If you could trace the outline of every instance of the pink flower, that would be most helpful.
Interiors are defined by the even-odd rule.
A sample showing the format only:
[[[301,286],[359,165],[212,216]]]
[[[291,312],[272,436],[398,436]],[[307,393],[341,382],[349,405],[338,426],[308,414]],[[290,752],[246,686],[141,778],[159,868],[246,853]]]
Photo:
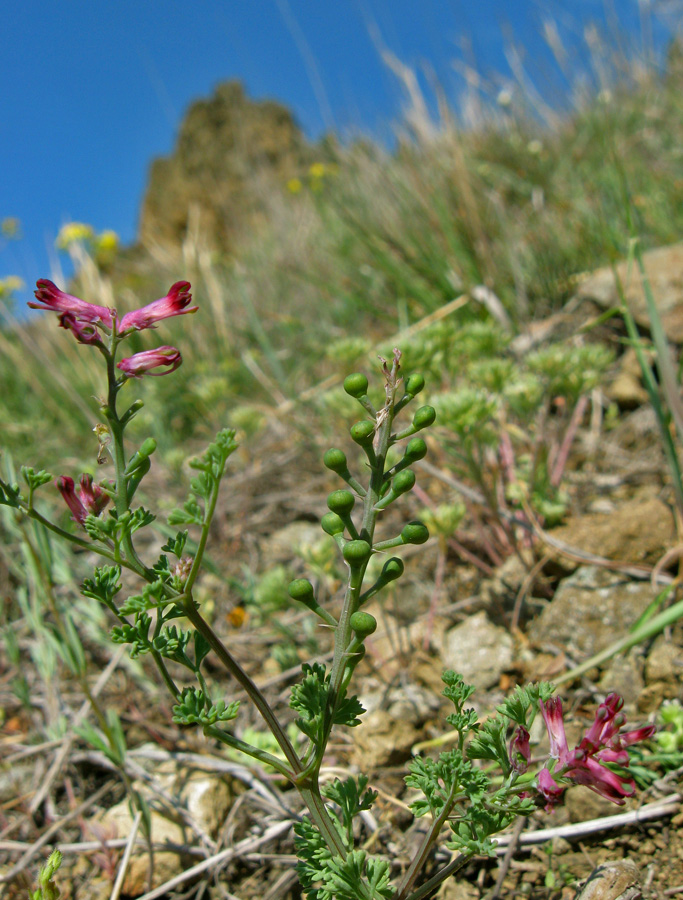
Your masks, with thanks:
[[[550,739],[550,755],[559,761],[554,773],[558,778],[584,785],[614,803],[622,805],[625,797],[634,794],[635,784],[628,772],[618,773],[601,763],[613,763],[627,771],[629,763],[627,747],[652,736],[656,726],[647,726],[620,734],[619,730],[627,720],[622,711],[623,699],[615,693],[610,693],[596,711],[595,719],[576,748],[570,752],[567,746],[560,698],[552,698],[540,705]],[[548,776],[542,777],[543,769],[538,778],[538,788],[550,805],[559,801],[559,795],[552,801],[552,793],[548,793]]]
[[[155,323],[166,318],[195,312],[199,307],[190,305],[192,298],[189,282],[179,281],[172,286],[166,296],[139,309],[128,313],[119,321],[115,310],[89,303],[60,290],[50,280],[42,279],[37,282],[35,295],[38,302],[29,302],[29,307],[60,312],[60,325],[73,332],[80,343],[95,344],[100,340],[94,326],[111,331],[115,324],[120,335],[148,328],[155,327]]]
[[[117,363],[117,367],[129,378],[140,377],[144,374],[159,376],[169,374],[180,366],[182,359],[180,352],[176,348],[169,346],[162,346],[155,349],[140,352]],[[153,372],[151,370],[160,367],[165,367],[167,371]]]
[[[510,759],[512,767],[515,771],[521,773],[527,770],[530,759],[530,736],[528,731],[524,727],[519,726],[514,733],[510,743]]]
[[[562,766],[566,763],[568,755],[568,747],[565,733],[563,717],[562,702],[559,697],[555,698],[551,697],[545,704],[540,700],[541,711],[546,725],[550,741],[550,755],[559,761]]]
[[[81,524],[85,522],[86,517],[90,514],[98,516],[110,500],[99,485],[93,484],[92,475],[82,474],[80,481],[80,487],[76,492],[73,479],[68,476],[61,476],[56,479],[55,483],[71,512],[73,520]]]
[[[29,302],[28,305],[33,308],[49,310],[73,316],[75,320],[81,323],[91,323],[96,324],[100,323],[110,330],[113,325],[112,310],[105,307],[94,305],[61,291],[52,281],[45,279],[37,280],[36,298],[39,302]]]
[[[139,330],[154,327],[156,322],[170,317],[196,312],[198,307],[187,307],[193,298],[190,292],[190,283],[186,281],[179,281],[172,286],[167,295],[137,310],[125,314],[122,319],[119,328],[120,333],[124,333],[130,330]]]
[[[60,326],[72,332],[80,343],[87,344],[95,344],[102,345],[100,334],[95,324],[79,320],[73,313],[64,313],[58,317]]]
[[[557,783],[547,768],[543,768],[539,773],[537,780],[537,786],[539,791],[546,801],[545,808],[546,812],[551,812],[559,803],[566,787]]]

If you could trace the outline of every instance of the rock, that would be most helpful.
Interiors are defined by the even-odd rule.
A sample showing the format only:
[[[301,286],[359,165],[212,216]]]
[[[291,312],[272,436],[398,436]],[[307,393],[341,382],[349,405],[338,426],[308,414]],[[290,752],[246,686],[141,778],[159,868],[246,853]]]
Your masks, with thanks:
[[[683,242],[647,251],[644,255],[644,265],[649,278],[656,305],[668,338],[675,343],[683,343]],[[620,305],[620,299],[616,288],[614,275],[611,267],[603,267],[584,277],[575,298],[591,300],[604,309]],[[631,278],[627,278],[627,262],[623,261],[616,266],[618,276],[624,288],[624,293],[638,325],[649,330],[649,322],[641,280],[636,267],[632,266]]]
[[[158,786],[173,798],[175,808],[185,810],[202,831],[214,836],[223,824],[232,802],[232,793],[226,781],[215,774],[180,766],[171,760],[158,765],[156,773]],[[196,843],[196,833],[178,817],[177,821],[153,808],[151,812],[152,840],[155,844],[168,843],[178,845]],[[123,893],[135,897],[147,891],[148,867],[149,858],[146,849],[142,847],[132,854],[123,887]],[[188,861],[187,856],[176,850],[157,850],[154,854],[153,888],[159,886],[182,871]],[[128,801],[124,800],[107,811],[96,820],[100,828],[111,829],[119,838],[127,838],[130,834],[133,823]],[[135,786],[150,803],[155,795],[146,784],[136,782]]]
[[[353,730],[354,748],[351,758],[353,764],[358,765],[364,773],[368,773],[385,766],[398,765],[411,757],[411,748],[420,739],[420,732],[407,722],[393,717],[388,713],[381,710],[376,710],[363,717],[363,727]]]
[[[625,634],[627,630],[645,610],[654,597],[653,590],[649,583],[632,581],[619,573],[593,566],[584,566],[560,583],[554,598],[543,611],[539,617],[530,623],[527,636],[534,643],[542,645],[547,643],[567,649],[570,654],[581,659],[591,656],[605,649]]]
[[[475,685],[478,689],[487,689],[497,685],[503,672],[511,667],[513,660],[513,640],[509,633],[504,629],[491,623],[483,611],[470,617],[452,629],[445,635],[444,648],[442,659],[444,668],[452,669],[463,675],[465,681]]]
[[[620,811],[615,804],[591,790],[582,785],[577,785],[568,788],[565,793],[564,804],[570,822],[574,823],[588,821],[613,815]]]
[[[641,370],[635,351],[630,347],[620,358],[617,372],[612,382],[607,389],[607,398],[616,402],[621,409],[633,409],[639,407],[648,402],[649,396],[642,383]]]
[[[628,859],[605,863],[597,867],[592,873],[577,896],[575,900],[639,900],[642,896],[639,871],[635,863]]]
[[[640,695],[644,686],[643,677],[641,673],[642,663],[638,650],[633,650],[627,654],[618,656],[607,663],[600,681],[600,687],[606,693],[613,691],[623,697],[627,709],[635,710]]]
[[[664,635],[659,635],[652,644],[645,665],[645,677],[649,685],[661,684],[661,696],[668,699],[678,698],[683,677],[683,648],[674,643]]]
[[[122,890],[122,894],[134,897],[140,896],[148,890],[149,853],[142,847],[131,855]],[[154,868],[151,885],[153,890],[182,872],[186,861],[181,853],[174,851],[154,850]],[[153,810],[151,816],[151,831],[152,841],[156,844],[168,843],[178,845],[185,843],[184,831],[180,826]],[[106,811],[100,821],[104,826],[113,828],[119,838],[128,838],[132,829],[133,821],[127,801],[125,800]],[[142,836],[140,828],[137,835]]]
[[[674,521],[669,507],[657,498],[651,497],[633,500],[620,506],[614,513],[594,513],[570,519],[567,524],[552,530],[552,537],[572,547],[610,559],[635,563],[655,564],[672,544],[674,537]]]
[[[264,179],[283,186],[289,178],[298,175],[304,162],[311,161],[312,152],[289,109],[273,101],[255,101],[248,98],[240,82],[230,81],[217,86],[212,97],[194,102],[184,117],[173,153],[168,157],[155,159],[152,165],[140,215],[139,240],[144,245],[160,244],[169,248],[180,248],[190,224],[213,247],[230,253],[240,236],[259,226],[265,217],[264,197],[271,193]]]

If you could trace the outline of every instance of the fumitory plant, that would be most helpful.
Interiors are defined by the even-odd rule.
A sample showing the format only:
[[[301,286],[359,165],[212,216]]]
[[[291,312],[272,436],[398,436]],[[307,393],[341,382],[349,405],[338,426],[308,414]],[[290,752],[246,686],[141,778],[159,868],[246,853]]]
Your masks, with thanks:
[[[292,741],[291,731],[204,616],[194,596],[223,475],[236,443],[234,430],[221,430],[202,456],[190,462],[195,472],[187,502],[168,516],[168,525],[179,528],[153,561],[143,559],[137,547],[138,535],[156,516],[135,502],[138,488],[149,470],[156,443],[151,436],[132,452],[125,447],[124,432],[143,404],[139,399],[120,409],[123,386],[133,379],[171,374],[182,362],[179,350],[166,345],[119,358],[122,346],[133,332],[154,328],[165,318],[194,313],[189,282],[176,282],[165,297],[119,318],[117,311],[80,300],[41,279],[33,306],[58,313],[60,325],[103,358],[108,391],[98,404],[103,421],[95,428],[99,443],[98,463],[113,462],[113,478],[96,483],[90,474],[54,476],[25,466],[22,470],[24,486],[0,480],[0,502],[37,521],[64,541],[98,554],[104,563],[82,585],[83,594],[104,604],[116,621],[111,633],[113,642],[129,645],[131,657],[151,656],[172,696],[174,723],[201,726],[204,734],[273,768],[298,790],[306,810],[294,826],[300,881],[310,900],[417,900],[430,894],[447,877],[475,855],[495,854],[494,835],[520,815],[556,806],[568,784],[581,783],[618,804],[636,788],[628,772],[628,746],[652,735],[652,726],[623,734],[622,700],[612,693],[599,707],[593,724],[575,750],[569,750],[564,730],[562,706],[547,683],[520,687],[482,724],[468,703],[474,689],[452,670],[443,673],[444,693],[455,709],[446,720],[457,735],[456,745],[436,758],[415,758],[405,781],[417,793],[410,809],[431,819],[405,872],[389,859],[371,855],[359,846],[359,814],[371,808],[377,796],[364,773],[321,787],[320,775],[333,729],[359,727],[365,709],[352,691],[353,673],[365,654],[365,640],[376,630],[376,619],[363,608],[369,599],[403,574],[403,561],[388,552],[428,541],[428,528],[420,521],[406,521],[395,534],[375,536],[383,512],[415,486],[414,463],[427,455],[427,445],[420,433],[435,423],[435,409],[424,404],[407,420],[403,414],[426,384],[422,374],[402,375],[400,350],[381,362],[383,389],[379,404],[370,399],[368,379],[358,372],[345,378],[344,391],[358,402],[363,416],[349,431],[365,460],[356,472],[341,449],[328,449],[322,461],[344,484],[329,494],[321,528],[335,540],[348,573],[338,615],[319,604],[312,582],[301,578],[289,584],[289,593],[335,633],[332,664],[303,663],[300,680],[292,687],[290,701],[303,742]],[[239,737],[232,728],[240,703],[208,683],[203,663],[212,653],[253,702],[281,751],[280,757]],[[36,507],[37,492],[53,481],[71,512],[75,530],[63,528]],[[550,754],[543,764],[531,764],[530,729],[540,712],[550,736]],[[451,830],[446,846],[458,853],[452,862],[425,879],[422,873],[443,830]],[[140,577],[140,592],[121,600],[123,569]],[[371,578],[367,566],[374,555],[385,560],[378,577]],[[194,553],[187,553],[189,527],[198,530]],[[494,779],[490,763],[495,763],[502,774]]]

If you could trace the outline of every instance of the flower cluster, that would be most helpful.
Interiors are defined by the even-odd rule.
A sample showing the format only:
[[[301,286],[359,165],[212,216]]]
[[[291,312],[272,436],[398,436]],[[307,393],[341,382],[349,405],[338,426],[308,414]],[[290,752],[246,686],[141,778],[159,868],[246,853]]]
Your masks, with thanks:
[[[584,785],[609,800],[619,805],[624,804],[624,798],[633,794],[636,786],[628,771],[629,757],[627,747],[652,737],[656,726],[651,725],[625,732],[619,730],[626,722],[626,716],[621,712],[624,702],[618,694],[610,693],[598,708],[594,721],[574,750],[569,751],[564,724],[561,698],[551,698],[540,704],[550,741],[550,757],[556,761],[553,769],[543,768],[537,777],[537,787],[546,802],[546,810],[550,811],[558,804],[567,785],[571,783]],[[609,768],[609,764],[613,764],[621,770]]]
[[[71,512],[73,520],[82,525],[88,515],[98,516],[109,502],[110,498],[99,485],[93,484],[92,475],[82,474],[80,481],[80,486],[76,491],[73,479],[68,476],[61,476],[56,479],[55,483]]]
[[[189,305],[192,300],[189,282],[179,281],[172,286],[167,295],[137,310],[131,311],[119,319],[116,310],[87,302],[62,291],[52,282],[42,278],[37,283],[35,294],[37,302],[29,302],[30,307],[58,312],[60,326],[72,332],[80,343],[95,345],[104,349],[103,336],[113,334],[118,340],[134,332],[155,327],[157,322],[171,317],[195,312],[199,307]],[[167,374],[175,370],[182,362],[181,354],[176,348],[165,346],[153,350],[141,352],[120,361],[116,366],[128,377],[138,377],[146,373],[157,375]],[[163,367],[166,371],[154,372],[150,370]]]
[[[96,346],[108,361],[108,365],[113,367],[119,342],[134,332],[155,327],[160,320],[195,312],[199,308],[191,305],[190,283],[185,281],[176,282],[165,296],[141,308],[127,313],[119,318],[116,309],[90,303],[62,291],[50,280],[42,279],[37,282],[35,294],[36,301],[27,304],[33,308],[58,312],[60,326],[71,332],[79,343]],[[154,349],[142,351],[115,363],[122,374],[111,387],[116,393],[126,379],[139,378],[145,374],[157,376],[168,374],[178,368],[182,361],[180,351],[173,347],[165,345]],[[70,476],[60,476],[55,483],[77,523],[83,525],[88,515],[99,516],[111,497],[99,486],[93,484],[91,475],[83,475],[80,480],[80,486],[77,490]],[[100,435],[101,451],[111,436],[108,426],[98,426],[101,430]],[[105,461],[99,454],[98,462]],[[102,433],[107,436],[103,442]]]

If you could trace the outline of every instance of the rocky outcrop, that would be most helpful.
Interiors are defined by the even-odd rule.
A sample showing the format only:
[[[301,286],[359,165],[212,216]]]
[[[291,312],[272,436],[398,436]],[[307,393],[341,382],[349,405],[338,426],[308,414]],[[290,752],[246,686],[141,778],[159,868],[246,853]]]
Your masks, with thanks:
[[[230,81],[218,85],[212,97],[195,102],[188,111],[180,127],[175,149],[170,156],[156,159],[152,163],[139,223],[139,240],[144,245],[155,243],[173,247],[181,244],[193,215],[203,236],[211,246],[227,252],[234,248],[240,237],[264,219],[269,194],[277,184],[283,185],[300,171],[302,165],[310,156],[311,150],[290,111],[274,101],[255,101],[248,98],[241,83]]]

